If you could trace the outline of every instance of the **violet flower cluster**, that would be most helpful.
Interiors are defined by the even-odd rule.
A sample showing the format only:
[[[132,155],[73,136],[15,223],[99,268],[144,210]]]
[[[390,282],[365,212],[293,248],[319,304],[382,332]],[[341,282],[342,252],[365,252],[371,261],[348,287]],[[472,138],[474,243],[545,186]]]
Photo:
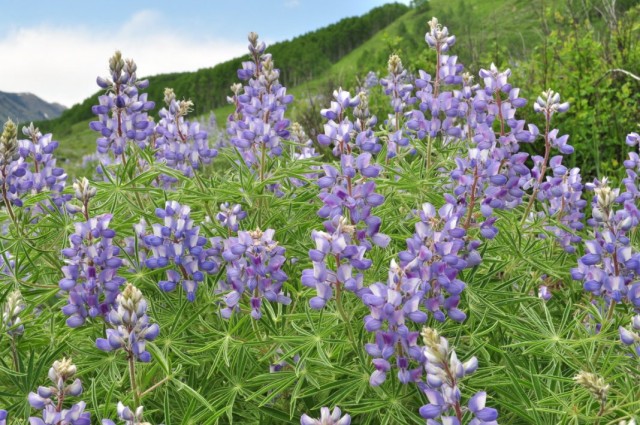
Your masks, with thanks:
[[[321,407],[321,417],[318,419],[310,418],[307,414],[303,414],[300,421],[301,425],[351,425],[351,418],[349,414],[342,415],[341,409],[335,406],[332,412],[328,407]]]
[[[87,180],[83,179],[75,184],[76,196],[83,204],[82,209],[87,221],[75,223],[75,232],[69,237],[70,247],[61,250],[67,264],[61,268],[64,276],[59,282],[59,288],[68,293],[67,305],[61,309],[69,317],[66,322],[68,326],[74,328],[83,325],[88,318],[105,317],[114,304],[116,299],[125,280],[117,274],[123,263],[120,257],[120,249],[113,241],[117,233],[109,227],[112,215],[105,214],[89,219],[87,208],[89,199],[95,194],[95,188],[90,187]]]
[[[232,206],[227,202],[220,205],[220,210],[216,216],[216,218],[224,228],[227,228],[229,232],[237,232],[239,228],[239,222],[247,217],[247,213],[243,210],[241,204],[236,204]]]
[[[164,209],[156,208],[155,215],[164,222],[151,224],[152,234],[146,234],[146,225],[143,221],[137,227],[137,234],[145,234],[140,242],[140,246],[148,250],[149,254],[146,258],[145,265],[152,269],[170,267],[167,271],[167,280],[163,280],[158,283],[160,288],[165,291],[173,291],[178,284],[182,286],[189,301],[193,302],[198,286],[204,279],[204,273],[215,273],[218,269],[218,263],[215,258],[215,252],[205,248],[207,239],[199,234],[200,226],[195,226],[190,216],[191,208],[186,205],[182,205],[175,201],[167,201]]]
[[[421,282],[421,289],[424,293],[423,305],[433,316],[437,321],[444,321],[446,316],[458,322],[465,321],[466,314],[457,308],[460,300],[460,295],[466,285],[458,277],[459,273],[466,268],[476,266],[482,261],[478,249],[480,241],[466,241],[466,232],[461,225],[460,220],[451,204],[444,204],[437,212],[433,205],[426,202],[418,213],[420,220],[415,226],[416,231],[412,237],[407,240],[407,250],[399,254],[400,266],[408,278],[418,278]]]
[[[7,420],[8,414],[6,410],[0,409],[0,425],[7,425]]]
[[[14,167],[24,169],[24,175],[18,177],[14,170],[14,178],[10,184],[15,189],[14,196],[20,196],[24,194],[34,194],[44,192],[50,192],[51,199],[58,208],[63,206],[65,202],[69,200],[71,196],[61,194],[66,184],[67,175],[63,169],[56,166],[56,160],[53,154],[58,146],[58,142],[53,140],[51,134],[44,135],[31,123],[29,127],[23,127],[22,132],[28,139],[18,141],[18,150],[19,156]],[[19,206],[23,203],[15,198],[13,203]],[[39,208],[48,208],[47,204],[40,204]]]
[[[118,402],[117,407],[117,414],[119,419],[124,422],[124,425],[151,425],[143,420],[143,412],[144,410],[142,406],[139,406],[134,412],[130,407],[125,406],[122,402]],[[102,419],[102,425],[115,425],[115,422],[109,419]]]
[[[476,226],[484,238],[491,239],[497,234],[495,210],[514,208],[522,202],[524,187],[530,179],[530,172],[525,164],[528,154],[519,151],[521,142],[532,142],[537,134],[537,128],[531,125],[525,130],[525,121],[516,119],[516,110],[526,105],[526,100],[519,97],[519,90],[507,82],[511,70],[501,72],[492,64],[489,70],[480,70],[483,86],[473,83],[473,77],[467,73],[462,74],[463,68],[457,61],[457,57],[445,55],[456,39],[434,18],[430,23],[431,29],[426,36],[427,43],[437,51],[435,79],[429,74],[421,70],[415,82],[418,108],[404,113],[409,118],[405,126],[419,139],[429,137],[428,157],[433,137],[441,136],[444,144],[457,140],[466,140],[466,144],[460,146],[462,154],[455,158],[456,167],[450,173],[452,194],[445,197],[445,201],[454,206],[465,231]],[[461,85],[461,89],[443,90],[444,86]]]
[[[5,207],[13,219],[13,213],[11,209],[11,205],[21,206],[22,203],[18,196],[18,187],[16,187],[15,181],[26,175],[26,167],[21,165],[24,161],[21,161],[18,149],[17,134],[17,128],[14,122],[9,119],[4,124],[2,133],[0,136],[0,182],[2,193],[2,200]]]
[[[477,370],[478,362],[475,356],[465,362],[461,362],[458,358],[455,351],[450,347],[447,340],[439,335],[434,329],[424,328],[422,332],[424,347],[426,382],[422,386],[430,403],[420,408],[420,415],[426,419],[428,425],[461,425],[465,411],[470,412],[474,417],[468,425],[494,425],[498,416],[497,410],[486,406],[486,392],[478,392],[470,398],[466,407],[462,406],[462,395],[458,384],[464,377],[473,373]]]
[[[530,172],[525,163],[528,155],[519,151],[521,142],[532,142],[537,134],[537,129],[533,124],[524,129],[525,121],[516,119],[517,109],[523,107],[527,101],[519,97],[519,89],[513,87],[508,82],[510,70],[501,72],[492,64],[489,70],[481,69],[480,74],[484,82],[484,87],[473,85],[473,79],[466,73],[463,78],[462,102],[458,104],[457,116],[467,122],[460,125],[460,135],[466,138],[470,143],[466,157],[456,158],[456,168],[450,174],[456,185],[453,192],[464,219],[464,229],[479,226],[480,233],[484,238],[491,239],[497,234],[495,210],[511,209],[521,204],[524,193],[523,188],[530,179]],[[446,112],[448,117],[456,116],[450,108]],[[499,122],[498,131],[493,130],[495,121]],[[476,215],[476,207],[480,214]]]
[[[390,98],[390,102],[394,113],[389,115],[387,122],[390,128],[387,144],[387,158],[392,158],[398,155],[398,147],[405,147],[409,145],[409,140],[403,127],[402,117],[405,110],[408,106],[416,102],[416,98],[412,97],[413,85],[408,82],[407,71],[403,66],[399,55],[392,54],[388,61],[388,69],[389,75],[385,78],[380,79],[379,83],[384,88],[384,93]]]
[[[70,396],[73,397],[79,396],[83,390],[80,379],[76,379],[71,382],[68,382],[73,378],[77,371],[76,366],[72,364],[71,359],[63,359],[60,361],[55,361],[49,370],[48,376],[52,383],[50,386],[42,386],[38,387],[37,392],[31,392],[28,397],[29,404],[34,408],[41,411],[41,417],[30,417],[29,420],[30,425],[91,425],[90,413],[85,411],[86,403],[82,401],[76,403],[67,409],[63,409],[65,399]]]
[[[159,325],[150,323],[147,313],[147,302],[140,290],[128,283],[124,290],[119,294],[113,307],[107,317],[107,321],[113,328],[105,330],[107,338],[100,338],[96,340],[96,348],[106,352],[122,349],[131,357],[143,362],[151,361],[151,356],[145,347],[147,341],[152,341],[159,335]]]
[[[221,311],[222,317],[229,319],[234,311],[240,311],[240,302],[245,295],[250,298],[251,317],[258,321],[262,316],[262,299],[287,305],[292,301],[282,290],[282,286],[288,278],[282,267],[285,261],[285,249],[272,239],[276,231],[270,228],[263,232],[259,228],[254,231],[239,231],[237,237],[231,237],[224,241],[224,249],[222,256],[226,262],[226,280],[220,283],[220,292],[226,292],[223,298],[226,306]]]
[[[459,221],[451,204],[446,204],[437,212],[431,204],[425,203],[419,214],[421,220],[416,225],[416,232],[407,242],[407,250],[400,253],[400,264],[392,259],[387,284],[376,282],[360,291],[362,301],[370,310],[370,314],[364,318],[365,330],[376,333],[375,342],[365,345],[366,352],[372,356],[375,369],[370,379],[371,385],[377,386],[384,382],[389,371],[394,367],[391,362],[394,358],[400,383],[419,382],[422,376],[422,365],[425,359],[418,342],[419,333],[411,330],[411,323],[422,324],[428,319],[427,311],[438,321],[443,321],[448,317],[460,322],[465,320],[466,314],[458,308],[461,293],[467,285],[457,277],[463,269],[480,262],[478,251],[468,252],[467,247],[477,248],[479,241],[469,245],[465,240],[466,232],[458,225]]]
[[[422,365],[424,361],[424,356],[418,344],[419,333],[411,331],[406,322],[423,323],[428,319],[427,314],[420,309],[424,294],[421,280],[417,277],[409,278],[394,260],[391,261],[388,284],[375,283],[363,290],[362,302],[370,308],[370,314],[364,318],[365,330],[376,333],[375,342],[366,344],[365,349],[372,358],[375,369],[370,378],[370,385],[379,386],[386,380],[387,374],[393,367],[391,361],[395,355],[398,380],[404,384],[419,381],[422,375]]]
[[[548,225],[544,228],[553,234],[557,242],[568,252],[572,253],[576,251],[575,245],[581,242],[582,238],[578,234],[584,227],[583,221],[584,212],[587,202],[581,198],[583,189],[579,168],[569,169],[562,164],[563,155],[568,155],[574,152],[574,148],[568,144],[568,135],[559,136],[558,128],[550,130],[552,117],[557,113],[567,112],[569,106],[568,102],[561,103],[559,94],[550,89],[540,95],[534,104],[534,110],[545,117],[545,131],[542,136],[545,142],[545,153],[544,157],[537,155],[532,157],[534,165],[531,171],[531,181],[525,186],[534,188],[530,204],[536,198],[544,209],[537,214],[540,218],[546,219],[553,217],[561,226],[553,224]],[[550,157],[551,149],[556,149],[562,154]],[[549,168],[552,172],[551,176],[545,175]]]
[[[353,123],[354,141],[355,145],[363,152],[368,152],[372,154],[378,153],[382,148],[379,138],[375,135],[374,131],[378,121],[376,116],[371,114],[369,108],[369,98],[366,92],[360,91],[357,96],[358,102],[353,109],[353,115],[354,119]]]
[[[322,115],[329,120],[324,127],[324,133],[318,136],[319,143],[326,145],[334,144],[333,153],[340,156],[340,169],[328,164],[323,165],[324,175],[318,179],[317,185],[322,189],[319,198],[324,202],[317,214],[324,219],[324,231],[312,231],[312,237],[317,247],[309,252],[314,268],[302,271],[302,285],[315,288],[318,295],[310,300],[311,307],[320,310],[333,295],[333,288],[339,291],[343,288],[357,293],[362,287],[362,271],[368,269],[372,262],[363,255],[375,245],[385,248],[391,239],[380,232],[381,221],[379,217],[372,215],[372,209],[384,203],[384,197],[375,192],[376,185],[373,179],[379,175],[381,168],[372,162],[372,153],[363,152],[356,156],[351,153],[358,148],[364,150],[364,146],[373,147],[377,142],[373,133],[365,130],[353,138],[354,126],[346,113],[349,108],[358,107],[363,97],[351,98],[349,93],[340,89],[334,92],[334,98],[330,108],[321,110]],[[353,273],[354,268],[358,270],[357,274]]]
[[[585,290],[591,293],[596,299],[602,299],[611,310],[614,305],[628,300],[635,308],[640,308],[640,283],[636,283],[640,274],[640,254],[632,248],[629,237],[629,233],[638,223],[637,218],[632,214],[634,201],[624,201],[621,206],[619,202],[625,196],[619,196],[619,189],[611,189],[605,179],[588,185],[595,193],[592,208],[592,218],[588,220],[588,224],[593,227],[594,239],[585,241],[585,254],[578,261],[578,267],[571,269],[571,275],[574,280],[582,281]],[[615,210],[616,205],[621,207]]]
[[[195,121],[191,122],[184,119],[190,111],[193,103],[187,100],[178,101],[172,89],[166,88],[164,94],[164,99],[166,106],[159,111],[160,119],[155,128],[156,138],[155,137],[156,158],[168,166],[181,172],[187,177],[193,177],[194,172],[206,164],[210,164],[213,157],[217,156],[217,150],[209,148],[207,132],[201,130],[199,122]],[[176,182],[177,178],[163,174],[161,178],[167,187]]]
[[[640,314],[636,314],[636,315],[632,317],[631,324],[631,330],[623,327],[619,327],[620,338],[624,345],[633,346],[636,355],[640,358]]]
[[[425,41],[436,53],[436,67],[433,80],[431,75],[420,69],[414,83],[417,89],[415,102],[418,103],[418,109],[414,109],[405,113],[408,117],[407,128],[415,132],[419,139],[426,137],[434,138],[441,133],[445,142],[452,137],[460,137],[461,131],[459,127],[454,125],[455,113],[460,103],[459,93],[454,91],[450,92],[440,92],[443,85],[460,84],[462,81],[461,74],[463,67],[457,63],[457,57],[445,54],[455,43],[455,36],[450,36],[447,27],[442,27],[436,18],[429,20],[430,29],[425,36]],[[440,112],[446,112],[443,120]]]
[[[282,152],[282,145],[281,141],[289,139],[289,120],[283,117],[288,105],[293,101],[293,96],[286,94],[286,88],[278,82],[280,71],[275,68],[271,55],[265,53],[266,46],[264,42],[259,42],[257,33],[251,32],[248,37],[251,60],[242,63],[242,68],[238,70],[238,78],[246,83],[245,85],[235,84],[231,87],[234,96],[228,97],[229,103],[235,104],[235,112],[229,116],[227,123],[227,132],[233,145],[239,149],[246,164],[250,167],[260,166],[261,179],[264,177],[266,154],[270,156],[280,156]]]
[[[128,142],[136,143],[140,148],[145,148],[148,144],[148,139],[154,134],[154,126],[146,113],[155,107],[154,102],[147,100],[147,94],[139,91],[148,87],[148,80],[138,80],[136,72],[138,67],[132,59],[124,60],[120,52],[116,51],[109,61],[109,68],[110,74],[108,78],[98,77],[97,82],[99,87],[106,90],[106,94],[99,96],[99,104],[92,107],[92,111],[99,119],[90,123],[90,128],[102,135],[97,140],[98,152],[102,154],[112,152],[115,157],[126,161],[125,154]]]

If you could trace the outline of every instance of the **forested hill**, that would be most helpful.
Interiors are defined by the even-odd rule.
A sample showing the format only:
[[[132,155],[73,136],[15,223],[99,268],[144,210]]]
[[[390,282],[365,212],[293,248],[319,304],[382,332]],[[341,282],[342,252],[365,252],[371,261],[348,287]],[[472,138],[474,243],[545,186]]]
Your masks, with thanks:
[[[276,66],[281,72],[281,82],[286,86],[294,86],[313,79],[328,69],[343,57],[368,40],[379,31],[384,28],[409,11],[409,7],[399,3],[391,3],[373,9],[362,16],[343,19],[336,23],[294,38],[268,46],[268,52],[273,54]],[[236,71],[248,57],[244,56],[193,72],[162,74],[150,77],[149,98],[159,104],[163,97],[164,87],[172,87],[181,98],[190,98],[194,103],[194,115],[206,113],[215,108],[225,105],[230,85],[237,81]],[[75,105],[66,111],[59,118],[40,124],[40,126],[63,136],[74,123],[92,118],[91,106],[95,104],[100,93],[96,93],[81,103]],[[105,69],[108,59],[105,58]]]

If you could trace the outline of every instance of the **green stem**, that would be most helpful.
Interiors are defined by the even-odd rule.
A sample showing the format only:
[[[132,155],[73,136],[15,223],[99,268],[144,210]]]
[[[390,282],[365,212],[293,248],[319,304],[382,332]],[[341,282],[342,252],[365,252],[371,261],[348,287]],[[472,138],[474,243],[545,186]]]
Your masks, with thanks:
[[[128,355],[130,384],[132,393],[133,394],[134,408],[135,409],[140,406],[140,396],[138,390],[136,381],[135,362],[135,357],[131,351]]]
[[[429,136],[427,142],[426,164],[427,171],[428,170],[430,170],[431,166],[431,160],[432,142],[432,138],[433,137]]]
[[[154,390],[156,389],[165,383],[168,382],[171,377],[172,376],[167,376],[140,394],[140,398],[142,399],[143,398]]]
[[[19,358],[15,341],[15,336],[12,335],[10,338],[11,344],[11,350],[15,369],[17,373],[20,373],[20,369]]]
[[[601,405],[599,410],[597,414],[597,418],[595,422],[594,421],[594,425],[598,425],[600,424],[600,420],[603,415],[605,411],[606,405],[606,399],[602,400],[601,401]]]
[[[360,348],[355,338],[351,324],[351,323],[345,310],[344,309],[342,301],[342,295],[341,284],[339,281],[336,286],[336,303],[338,311],[346,327],[349,339],[353,346],[353,348],[356,353],[361,364],[365,364],[364,360],[362,356]]]
[[[537,182],[526,209],[521,222],[521,227],[525,223],[537,196],[540,186],[545,176],[549,159],[551,149],[551,145],[549,140],[550,116],[548,112],[546,113],[545,136],[545,153],[539,176]]]
[[[266,159],[266,147],[264,143],[261,146],[261,152],[260,173],[260,182],[262,183],[264,179],[264,174],[266,163],[265,165]]]
[[[3,167],[2,172],[3,179],[2,188],[2,195],[5,207],[12,221],[17,228],[16,218],[8,198],[6,183],[6,163]]]

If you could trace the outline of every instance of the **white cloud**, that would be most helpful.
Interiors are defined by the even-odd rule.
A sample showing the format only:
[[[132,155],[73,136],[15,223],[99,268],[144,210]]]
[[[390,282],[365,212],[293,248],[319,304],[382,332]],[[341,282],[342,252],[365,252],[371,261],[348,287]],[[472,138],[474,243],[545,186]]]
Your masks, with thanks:
[[[198,39],[181,35],[179,30],[175,29],[156,11],[145,10],[136,13],[120,27],[110,31],[98,30],[85,27],[64,28],[43,25],[34,27],[13,29],[0,39],[0,56],[2,63],[0,70],[0,90],[12,92],[31,92],[48,101],[61,103],[68,107],[81,101],[99,89],[94,81],[98,75],[106,76],[108,72],[108,59],[118,48],[126,58],[133,58],[137,63],[139,76],[155,75],[159,73],[189,71],[211,66],[244,53],[246,46],[244,40],[233,41],[205,38]]]
[[[284,5],[288,8],[295,8],[299,6],[300,6],[300,0],[285,0]]]

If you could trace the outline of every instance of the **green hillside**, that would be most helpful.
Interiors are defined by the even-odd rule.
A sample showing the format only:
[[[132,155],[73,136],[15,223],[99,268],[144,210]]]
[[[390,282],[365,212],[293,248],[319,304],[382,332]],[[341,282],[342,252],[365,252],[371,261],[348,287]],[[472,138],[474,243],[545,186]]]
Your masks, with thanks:
[[[320,99],[328,97],[336,87],[355,88],[368,71],[374,71],[384,77],[388,57],[392,52],[400,55],[406,68],[412,71],[422,68],[429,70],[434,59],[424,40],[428,20],[435,15],[457,38],[455,53],[470,72],[477,75],[477,71],[493,62],[500,66],[517,67],[541,50],[544,40],[553,30],[549,17],[562,15],[566,12],[565,1],[523,0],[428,0],[411,9],[396,3],[376,8],[361,17],[345,19],[335,24],[268,47],[267,52],[272,53],[276,66],[282,70],[281,79],[296,99],[290,110],[290,116],[309,127],[320,124],[319,109],[325,106]],[[189,73],[167,74],[150,77],[149,97],[159,104],[165,87],[172,87],[180,97],[191,98],[195,103],[194,115],[207,116],[212,109],[221,128],[232,109],[225,103],[229,85],[237,80],[236,71],[244,58],[237,58],[211,68]],[[89,107],[96,103],[97,94],[67,111],[59,119],[40,123],[42,130],[53,131],[60,143],[60,154],[73,170],[83,155],[94,151],[96,133],[89,131],[88,124],[92,117]],[[627,0],[623,5],[624,10],[636,4],[637,0]],[[579,19],[598,21],[598,16],[584,16]]]

